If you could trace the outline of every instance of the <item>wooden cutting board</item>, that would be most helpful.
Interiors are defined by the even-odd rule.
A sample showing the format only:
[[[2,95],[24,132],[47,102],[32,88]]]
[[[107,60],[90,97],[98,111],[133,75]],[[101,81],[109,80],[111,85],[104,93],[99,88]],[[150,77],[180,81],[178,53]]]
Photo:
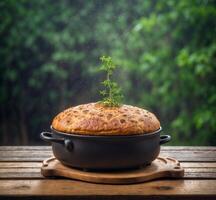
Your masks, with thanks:
[[[142,168],[126,170],[112,171],[82,171],[84,170],[69,167],[62,164],[54,157],[44,160],[41,168],[41,172],[43,176],[48,177],[64,177],[72,179],[96,183],[117,184],[127,184],[138,183],[148,181],[155,179],[168,177],[171,178],[180,178],[184,176],[184,169],[180,165],[180,164],[176,159],[167,157],[159,157],[152,162],[151,165],[146,166]]]

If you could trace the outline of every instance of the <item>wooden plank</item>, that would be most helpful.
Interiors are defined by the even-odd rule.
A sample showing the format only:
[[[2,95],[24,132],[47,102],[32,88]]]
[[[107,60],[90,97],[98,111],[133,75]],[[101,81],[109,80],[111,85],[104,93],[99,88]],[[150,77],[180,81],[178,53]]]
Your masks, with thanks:
[[[30,180],[39,179],[44,179],[44,178],[41,174],[39,169],[38,171],[34,172],[14,172],[0,173],[0,180],[6,179],[4,180],[11,180],[9,179],[13,180],[20,179],[18,180],[23,179],[29,179],[27,180],[32,179]]]
[[[0,169],[3,168],[40,168],[42,166],[42,162],[0,162]]]
[[[32,179],[30,180],[39,179],[45,179],[41,174],[39,169],[38,171],[34,172],[15,172],[0,173],[0,180],[4,179],[6,180],[13,179],[11,180],[22,179]],[[214,173],[205,172],[207,173],[202,172],[204,173],[197,172],[199,173],[193,172],[188,172],[186,171],[183,179],[188,179],[193,180],[191,179],[199,180],[203,179],[214,180],[216,179],[216,175],[215,171]],[[168,178],[163,178],[165,179],[160,179],[163,180],[171,180]],[[62,179],[64,180],[66,178],[59,178],[57,179]],[[173,179],[172,177],[171,179]]]
[[[40,157],[45,157],[49,156],[48,157],[53,155],[52,152],[53,151],[45,151],[47,152],[39,151],[34,152],[36,151],[10,151],[2,152],[4,151],[0,152],[0,156],[1,160],[3,158],[8,158],[6,157],[11,158],[9,157],[13,158],[17,158],[21,157],[19,158],[26,157],[35,157],[33,156]]]
[[[193,173],[191,172],[196,173],[215,173],[216,175],[216,168],[185,168],[185,171],[188,172]]]
[[[108,196],[122,195],[125,196],[133,195],[146,196],[156,195],[165,196],[173,196],[196,195],[212,195],[216,196],[216,180],[171,180],[161,181],[161,180],[138,184],[124,185],[113,185],[95,184],[78,181],[56,179],[49,180],[43,179],[45,180],[0,180],[0,195],[21,196],[36,196],[34,195],[43,196],[72,196],[70,197],[79,196],[85,196],[87,197],[99,195]]]
[[[216,147],[214,146],[161,146],[161,150],[164,151],[216,151]]]
[[[42,165],[42,162],[0,162],[0,179],[17,179],[21,178],[28,179],[34,179],[43,178],[40,171],[41,171],[40,169]]]
[[[149,199],[153,199],[157,197],[160,199],[177,198],[181,199],[187,197],[190,199],[197,198],[199,194],[204,199],[216,199],[216,147],[170,147],[168,146],[162,147],[161,154],[162,155],[173,157],[181,161],[181,165],[185,168],[185,175],[184,179],[170,180],[159,180],[146,183],[129,185],[114,185],[92,184],[79,181],[68,180],[63,178],[55,179],[44,179],[40,173],[41,161],[53,155],[52,154],[51,146],[24,146],[16,147],[4,146],[0,148],[0,197],[5,198],[7,196],[16,198],[17,196],[21,198],[24,196],[27,198],[32,197],[52,197],[58,199],[63,196],[69,198],[74,197],[88,199],[95,197],[99,199],[116,197],[116,199],[125,199],[125,197],[130,197],[135,196],[141,199],[145,198]]]
[[[187,151],[216,151],[216,147],[212,146],[161,146],[161,150],[164,151],[178,151],[182,150]],[[0,151],[18,151],[29,150],[29,151],[33,150],[38,151],[36,150],[43,151],[49,151],[51,150],[51,146],[0,146]]]
[[[0,170],[0,174],[8,173],[12,173],[10,172],[15,173],[26,173],[31,172],[32,173],[37,172],[38,173],[39,172],[40,174],[40,168],[15,168],[17,169],[11,168],[1,168]]]
[[[216,162],[216,151],[168,151],[161,151],[160,156],[164,156],[171,157],[178,159],[179,161],[190,162]],[[0,161],[24,161],[28,162],[37,161],[41,161],[52,156],[52,151],[31,151],[22,150],[18,151],[0,151]]]
[[[27,179],[36,178],[42,178],[40,171],[41,165],[42,167],[42,162],[0,162],[0,179],[5,178],[3,179],[12,178],[16,179],[21,178]],[[187,179],[195,178],[200,179],[205,179],[203,178],[210,179],[216,179],[216,163],[181,163],[181,164],[185,169],[185,174],[184,178]]]
[[[185,172],[184,177],[184,179],[195,180],[199,180],[206,179],[204,180],[209,179],[207,180],[211,179],[214,180],[216,179],[216,175],[215,173],[211,173],[207,172],[206,173],[202,172],[203,173],[197,172],[199,173],[193,172]]]
[[[27,153],[32,154],[40,154],[45,153],[43,154],[48,154],[53,151],[51,150],[44,151],[43,149],[41,150],[36,150],[38,151],[30,150],[32,151],[28,150],[23,150],[15,151],[17,150],[11,151],[0,151],[0,155],[4,156],[18,154],[16,155],[29,154]],[[212,154],[215,155],[216,153],[216,151],[211,150],[209,151],[194,151],[196,150],[192,151],[193,150],[189,151],[185,150],[178,151],[174,150],[176,151],[167,151],[161,150],[161,153],[166,154],[183,154],[188,153],[189,155],[194,154],[195,156],[197,155],[201,155],[212,156],[208,154]]]
[[[42,162],[38,161],[40,162],[0,162],[0,168],[40,168],[42,166]],[[181,166],[183,166],[185,168],[216,168],[216,162],[181,162]]]
[[[215,168],[216,166],[216,162],[202,162],[204,163],[198,162],[181,162],[181,166],[183,166],[185,168]]]
[[[171,157],[178,159],[179,161],[190,162],[216,162],[216,151],[169,151],[161,151],[160,156]]]
[[[3,161],[23,161],[27,162],[38,161],[43,161],[43,160],[53,156],[53,155],[52,151],[25,151],[21,150],[23,151],[0,151],[0,162]]]
[[[30,151],[34,151],[32,150],[36,151],[39,150],[39,151],[43,150],[41,151],[51,151],[52,148],[50,144],[49,146],[0,146],[0,151],[24,151],[22,150],[27,151],[25,150]]]

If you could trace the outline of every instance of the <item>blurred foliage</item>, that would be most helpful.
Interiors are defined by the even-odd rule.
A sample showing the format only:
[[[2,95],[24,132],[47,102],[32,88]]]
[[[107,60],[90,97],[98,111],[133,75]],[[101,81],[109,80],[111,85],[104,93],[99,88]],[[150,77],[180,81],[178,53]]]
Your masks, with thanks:
[[[99,89],[100,81],[104,78],[97,71],[99,64],[98,59],[100,55],[111,55],[116,63],[122,67],[115,75],[124,92],[125,103],[140,106],[151,110],[159,117],[165,133],[171,134],[173,138],[171,145],[216,145],[216,19],[216,1],[212,0],[159,0],[118,0],[94,0],[84,1],[72,0],[52,1],[4,0],[0,2],[0,132],[0,144],[36,144],[40,142],[39,135],[40,131],[48,129],[52,119],[58,112],[69,106],[99,100]]]

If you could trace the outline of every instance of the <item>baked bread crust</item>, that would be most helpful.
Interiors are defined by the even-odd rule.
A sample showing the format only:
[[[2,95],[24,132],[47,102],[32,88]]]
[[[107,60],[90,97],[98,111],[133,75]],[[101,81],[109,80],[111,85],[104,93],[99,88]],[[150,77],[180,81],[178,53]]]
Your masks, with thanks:
[[[133,135],[137,134],[150,133],[155,131],[160,128],[160,123],[154,114],[144,109],[129,105],[123,105],[119,107],[107,107],[100,103],[88,103],[69,108],[60,113],[53,119],[52,126],[55,130],[62,132],[75,134],[86,135]]]

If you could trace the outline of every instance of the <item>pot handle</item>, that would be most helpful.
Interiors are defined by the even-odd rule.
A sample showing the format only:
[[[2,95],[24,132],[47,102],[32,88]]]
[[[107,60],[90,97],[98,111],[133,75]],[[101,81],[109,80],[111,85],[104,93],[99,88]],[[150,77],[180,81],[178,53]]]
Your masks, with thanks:
[[[71,140],[69,139],[59,138],[55,138],[53,137],[53,133],[49,132],[43,132],[40,134],[40,138],[47,142],[53,142],[61,144],[63,144],[68,151],[72,151],[73,147],[73,144]]]
[[[160,144],[164,144],[170,141],[171,140],[171,136],[169,135],[161,135],[160,138]]]
[[[55,138],[53,137],[53,133],[49,132],[43,132],[40,134],[40,138],[47,142],[53,142],[57,143],[64,144],[64,138]]]

